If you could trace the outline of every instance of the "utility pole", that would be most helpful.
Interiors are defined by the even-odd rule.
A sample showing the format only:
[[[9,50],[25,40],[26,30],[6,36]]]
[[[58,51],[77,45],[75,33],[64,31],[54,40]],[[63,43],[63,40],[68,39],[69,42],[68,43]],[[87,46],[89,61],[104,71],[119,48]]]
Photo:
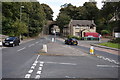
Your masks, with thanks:
[[[22,12],[22,8],[24,8],[24,6],[20,6],[20,22],[21,24],[21,20]],[[20,36],[20,41],[22,37],[21,38],[21,33]]]

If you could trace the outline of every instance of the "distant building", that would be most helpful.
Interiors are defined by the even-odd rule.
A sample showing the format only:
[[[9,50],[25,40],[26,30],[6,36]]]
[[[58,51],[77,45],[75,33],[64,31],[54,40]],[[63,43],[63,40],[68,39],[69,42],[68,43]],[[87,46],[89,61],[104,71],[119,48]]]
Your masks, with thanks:
[[[65,26],[64,25],[63,32],[63,36],[74,35],[72,36],[84,37],[84,33],[87,32],[96,32],[96,26],[93,20],[71,20],[69,24]]]

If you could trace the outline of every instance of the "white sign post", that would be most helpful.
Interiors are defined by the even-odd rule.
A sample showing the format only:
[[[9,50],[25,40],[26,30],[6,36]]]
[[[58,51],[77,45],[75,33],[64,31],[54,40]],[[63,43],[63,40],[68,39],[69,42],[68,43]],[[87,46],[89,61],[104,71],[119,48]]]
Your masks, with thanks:
[[[53,32],[55,34],[54,41],[56,41],[56,31],[54,29]]]

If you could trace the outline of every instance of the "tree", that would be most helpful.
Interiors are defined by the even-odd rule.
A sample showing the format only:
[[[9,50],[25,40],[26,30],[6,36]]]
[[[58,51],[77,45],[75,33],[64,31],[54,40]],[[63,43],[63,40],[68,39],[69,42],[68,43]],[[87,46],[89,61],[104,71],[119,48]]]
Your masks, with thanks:
[[[60,29],[60,32],[63,33],[63,29],[65,25],[68,25],[71,19],[67,14],[63,13],[59,14],[59,16],[57,18],[57,23]]]
[[[20,36],[20,35],[28,32],[28,31],[27,27],[25,23],[20,21],[21,20],[17,20],[12,24],[14,25],[12,25],[14,29],[13,28],[14,32],[14,36]]]
[[[41,4],[46,15],[46,19],[49,20],[53,20],[53,17],[52,19],[53,15],[53,12],[51,8],[46,4]]]
[[[29,32],[29,36],[37,36],[40,32],[41,34],[42,28],[45,25],[46,21],[46,16],[44,11],[43,8],[39,2],[3,2],[2,7],[2,12],[3,10],[2,15],[3,13],[2,18],[2,30],[3,34],[11,36],[17,36],[21,34],[25,36],[24,34],[28,34]],[[23,9],[22,7],[21,16],[21,22],[20,19],[20,7],[23,6],[25,7]]]

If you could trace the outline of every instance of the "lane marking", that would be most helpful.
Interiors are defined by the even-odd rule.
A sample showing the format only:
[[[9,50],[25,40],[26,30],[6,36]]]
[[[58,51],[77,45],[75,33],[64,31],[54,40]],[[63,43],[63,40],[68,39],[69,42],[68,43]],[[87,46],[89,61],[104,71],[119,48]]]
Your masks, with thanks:
[[[36,42],[37,45],[39,42]]]
[[[36,44],[32,44],[27,47],[31,47],[35,45]]]
[[[33,62],[36,64],[39,62],[37,61]]]
[[[41,68],[40,66],[38,70],[42,70],[42,66]]]
[[[115,64],[119,64],[120,63],[116,61],[108,58],[106,58],[103,56],[96,56],[99,58],[110,62]]]
[[[45,62],[41,61],[39,62],[42,64]]]
[[[40,77],[40,75],[36,75],[35,79],[39,79]]]
[[[38,58],[41,56],[39,55],[38,55],[35,61],[38,61]]]
[[[42,67],[44,65],[42,64],[38,65]]]
[[[31,69],[35,69],[35,66],[32,66]]]
[[[27,74],[26,73],[25,78],[30,78],[31,74]]]
[[[97,65],[97,67],[109,67],[116,68],[120,67],[120,66],[116,65]]]
[[[25,78],[30,78],[34,70],[38,63],[38,58],[39,60],[40,55],[38,55],[31,67],[29,71],[28,70],[28,74],[25,75]],[[41,72],[42,74],[42,67],[39,67],[35,77],[35,79],[39,79],[40,77]],[[42,61],[40,61],[40,66],[43,66],[44,62]]]
[[[38,73],[40,76],[41,72],[42,71],[37,71],[37,75]]]
[[[31,74],[33,71],[34,70],[30,70],[27,72]]]
[[[23,50],[27,47],[24,47],[20,49],[16,51],[18,51],[18,52]]]
[[[72,63],[65,63],[53,62],[44,62],[46,63],[57,64],[69,65],[76,65],[78,64]]]
[[[38,64],[34,63],[33,62],[33,66],[36,66]]]

